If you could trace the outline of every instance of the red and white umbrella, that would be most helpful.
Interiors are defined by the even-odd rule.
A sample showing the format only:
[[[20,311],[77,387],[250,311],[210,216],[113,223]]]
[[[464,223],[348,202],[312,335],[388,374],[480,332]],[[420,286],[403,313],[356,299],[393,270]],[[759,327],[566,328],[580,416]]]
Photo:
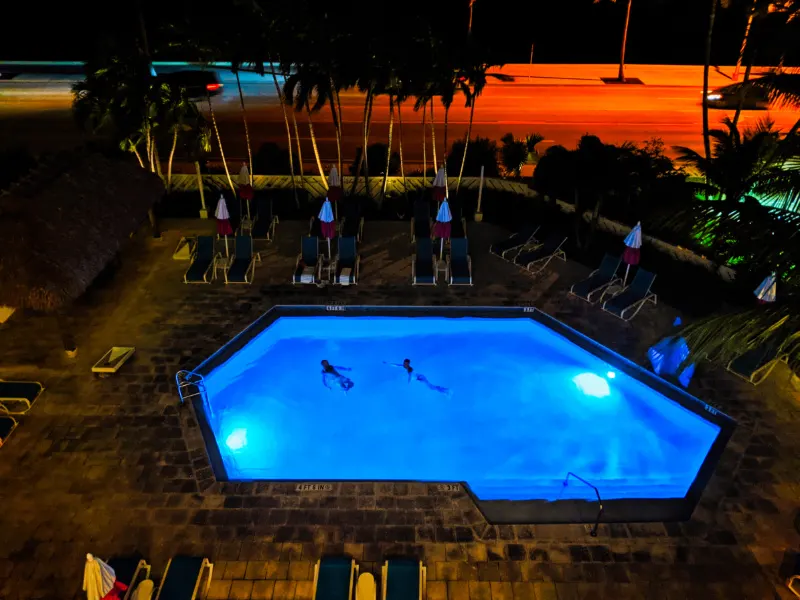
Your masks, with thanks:
[[[433,197],[437,202],[441,202],[447,198],[447,179],[445,173],[444,167],[442,167],[438,170],[433,183]]]
[[[335,235],[336,231],[333,212],[330,200],[326,198],[319,213],[318,217],[321,223],[321,232],[323,237],[326,238],[328,246],[328,257],[331,258],[331,250],[330,241]]]
[[[626,247],[622,256],[622,261],[627,265],[623,282],[623,287],[626,283],[631,265],[638,265],[640,258],[640,250],[642,243],[641,223],[639,222],[630,232],[624,241]]]
[[[774,272],[767,276],[756,289],[754,293],[759,302],[763,304],[775,302],[776,298],[777,282],[776,272]]]
[[[86,562],[84,571],[83,590],[87,595],[87,600],[117,600],[121,599],[126,591],[128,586],[116,580],[116,576],[114,571],[108,564],[88,553],[86,556]]]
[[[335,166],[331,168],[328,179],[328,189],[327,196],[335,208],[341,199],[343,194],[341,180],[338,171]]]
[[[254,198],[254,191],[252,187],[250,173],[247,164],[243,162],[237,181],[239,188],[239,195],[246,202],[248,218],[250,218],[250,207],[249,202]]]
[[[226,256],[229,256],[229,253],[227,236],[233,234],[233,229],[230,222],[230,217],[225,200],[224,195],[221,195],[218,202],[215,214],[215,216],[217,223],[217,232],[219,236],[224,236],[225,242]]]
[[[433,231],[434,237],[438,237],[440,240],[440,260],[443,255],[443,245],[444,239],[450,239],[452,215],[446,197],[442,202],[437,215]]]

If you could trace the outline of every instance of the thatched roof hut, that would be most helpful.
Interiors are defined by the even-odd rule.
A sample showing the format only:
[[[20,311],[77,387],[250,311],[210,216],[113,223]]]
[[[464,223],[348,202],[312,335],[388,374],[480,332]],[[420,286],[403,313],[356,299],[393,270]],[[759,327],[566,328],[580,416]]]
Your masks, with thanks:
[[[142,169],[134,162],[110,159],[98,154],[75,153],[56,157],[39,168],[0,197],[0,305],[41,310],[55,310],[82,294],[120,249],[122,244],[147,219],[147,211],[163,194],[164,188],[160,178]]]

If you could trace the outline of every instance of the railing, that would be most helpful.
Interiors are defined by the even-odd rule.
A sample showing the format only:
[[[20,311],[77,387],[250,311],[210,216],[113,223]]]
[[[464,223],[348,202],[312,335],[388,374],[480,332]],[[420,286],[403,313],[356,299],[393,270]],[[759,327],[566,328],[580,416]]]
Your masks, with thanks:
[[[570,476],[589,487],[595,492],[599,505],[599,510],[593,526],[589,534],[596,538],[600,520],[603,514],[604,510],[601,497],[598,488],[589,482],[577,475],[571,472],[568,472],[563,483],[564,487],[568,486]]]
[[[176,382],[180,399],[180,404],[185,405],[186,401],[194,397],[199,396],[206,401],[206,393],[204,381],[202,376],[193,372],[185,370],[181,370],[176,375]]]

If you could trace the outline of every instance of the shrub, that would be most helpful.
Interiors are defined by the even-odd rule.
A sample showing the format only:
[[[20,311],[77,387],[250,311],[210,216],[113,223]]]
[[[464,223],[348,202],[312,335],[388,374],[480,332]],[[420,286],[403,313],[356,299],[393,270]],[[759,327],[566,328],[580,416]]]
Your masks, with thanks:
[[[485,177],[496,177],[500,176],[498,165],[497,154],[498,152],[496,142],[487,138],[477,137],[469,142],[463,175],[469,177],[479,177],[483,165]],[[465,142],[460,140],[453,143],[447,159],[447,171],[449,176],[457,176],[460,170],[464,151]]]
[[[501,138],[503,145],[501,149],[501,163],[507,173],[516,177],[520,177],[522,166],[526,162],[528,153],[526,141],[515,139],[512,133],[508,133]]]

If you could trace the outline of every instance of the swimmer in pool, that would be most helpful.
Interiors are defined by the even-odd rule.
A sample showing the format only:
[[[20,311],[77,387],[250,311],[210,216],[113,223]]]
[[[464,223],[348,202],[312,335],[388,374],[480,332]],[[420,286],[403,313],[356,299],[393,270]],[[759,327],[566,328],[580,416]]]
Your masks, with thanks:
[[[346,371],[351,371],[351,369],[346,367],[336,366],[331,365],[327,360],[321,360],[322,370],[322,377],[323,385],[330,390],[334,389],[330,386],[331,381],[346,393],[354,386],[353,381],[339,373],[339,370]]]
[[[430,389],[434,391],[448,395],[451,395],[450,390],[446,388],[432,384],[425,375],[419,373],[415,373],[413,368],[411,366],[409,359],[404,359],[403,364],[389,363],[384,361],[384,363],[393,366],[402,368],[406,370],[408,374],[408,382],[410,383],[415,380],[424,384]]]

